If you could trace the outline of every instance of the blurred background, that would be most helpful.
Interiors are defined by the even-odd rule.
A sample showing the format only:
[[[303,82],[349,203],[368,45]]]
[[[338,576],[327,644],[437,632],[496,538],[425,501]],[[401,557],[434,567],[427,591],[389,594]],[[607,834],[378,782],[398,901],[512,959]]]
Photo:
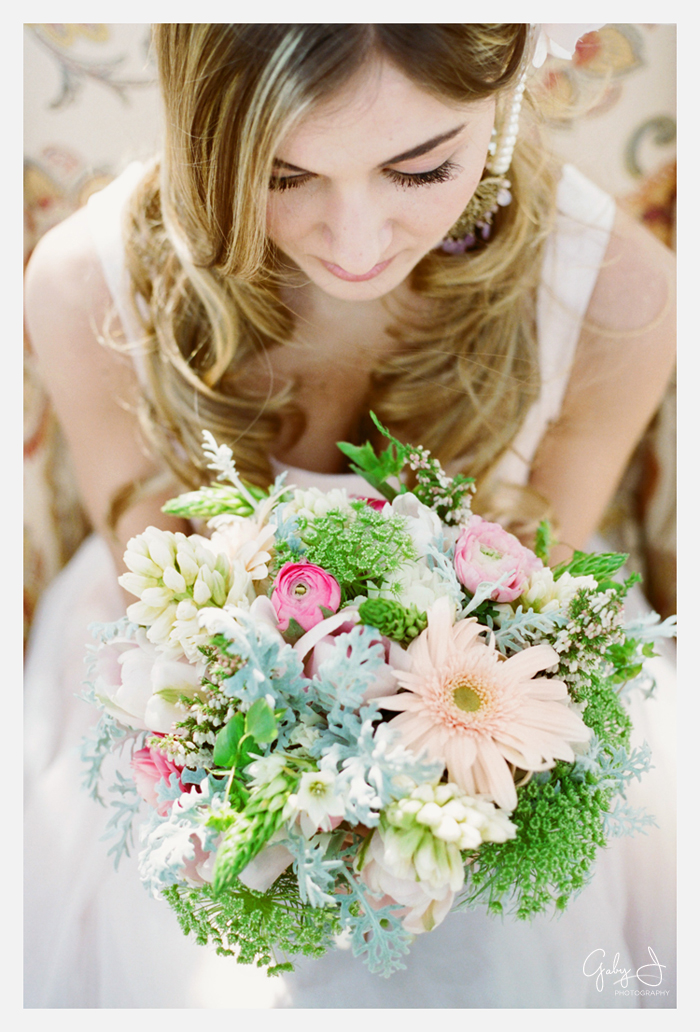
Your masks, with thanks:
[[[149,26],[145,24],[33,24],[25,26],[24,263],[41,235],[81,205],[133,160],[149,158],[159,145],[159,108],[154,66],[149,55]],[[581,40],[571,63],[549,59],[540,71],[545,117],[550,127],[552,148],[616,198],[668,246],[675,248],[676,150],[676,29],[668,24],[609,25]],[[25,476],[24,581],[25,641],[40,594],[74,552],[90,528],[80,506],[62,436],[25,340],[24,465]],[[602,527],[614,547],[631,553],[631,566],[643,573],[645,593],[662,616],[675,612],[676,537],[675,532],[676,453],[675,388],[673,384],[645,437],[638,448]]]

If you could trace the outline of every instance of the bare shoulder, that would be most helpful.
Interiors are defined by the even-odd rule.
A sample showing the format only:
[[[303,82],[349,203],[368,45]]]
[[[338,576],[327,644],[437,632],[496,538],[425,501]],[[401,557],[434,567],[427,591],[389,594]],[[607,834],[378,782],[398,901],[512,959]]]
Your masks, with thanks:
[[[672,352],[675,346],[675,288],[676,278],[675,255],[645,228],[619,208],[607,250],[587,312],[586,325],[587,333],[582,342],[597,336],[618,340],[622,346],[643,348],[653,343],[661,346],[661,352]]]
[[[584,320],[569,388],[568,407],[569,415],[579,404],[587,408],[598,409],[597,418],[606,410],[611,413],[638,408],[634,422],[650,420],[674,367],[676,351],[675,258],[671,251],[628,215],[618,210],[609,245]],[[607,407],[614,396],[616,400],[613,410]]]
[[[605,258],[585,316],[560,417],[544,437],[534,464],[531,482],[550,501],[563,529],[561,540],[573,547],[585,547],[589,535],[594,531],[636,445],[658,407],[672,375],[675,362],[675,261],[671,252],[626,214],[618,211]]]
[[[92,237],[87,209],[82,208],[41,237],[28,263],[25,278],[25,320],[29,340],[61,421],[71,420],[74,403],[82,399],[91,410],[100,405],[100,400],[133,393],[137,388],[133,359],[119,345],[124,342],[124,336]]]
[[[26,325],[30,343],[37,357],[39,371],[69,446],[83,501],[94,526],[103,530],[111,499],[122,487],[153,472],[154,462],[146,456],[138,425],[137,409],[141,393],[132,355],[118,345],[123,336],[118,320],[113,317],[113,303],[92,239],[87,211],[81,209],[43,237],[27,265],[25,293]]]
[[[54,348],[69,346],[79,348],[87,343],[81,333],[76,337],[74,331],[79,324],[99,325],[103,322],[111,306],[111,298],[91,236],[87,210],[82,208],[45,234],[39,241],[28,262],[25,279],[25,312],[30,339],[41,360]],[[95,337],[91,335],[90,344],[94,344]]]

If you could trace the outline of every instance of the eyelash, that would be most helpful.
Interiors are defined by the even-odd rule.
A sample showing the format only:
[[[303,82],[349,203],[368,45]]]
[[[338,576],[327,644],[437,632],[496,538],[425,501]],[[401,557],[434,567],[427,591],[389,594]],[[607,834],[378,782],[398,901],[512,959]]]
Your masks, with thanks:
[[[460,168],[452,162],[448,160],[436,169],[421,173],[405,173],[392,169],[385,169],[384,174],[396,185],[404,187],[414,187],[450,181]],[[284,177],[272,177],[269,184],[271,190],[280,191],[300,187],[313,178],[310,173],[296,176]]]
[[[458,166],[448,160],[437,168],[423,173],[404,173],[391,169],[386,169],[385,174],[397,185],[408,187],[427,185],[449,181],[454,178],[455,174],[459,170]]]

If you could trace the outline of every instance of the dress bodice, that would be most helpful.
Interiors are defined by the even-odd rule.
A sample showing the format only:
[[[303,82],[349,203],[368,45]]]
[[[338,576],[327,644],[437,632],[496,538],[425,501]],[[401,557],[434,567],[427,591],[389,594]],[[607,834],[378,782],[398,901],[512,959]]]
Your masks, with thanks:
[[[571,165],[564,165],[558,186],[556,222],[546,244],[537,299],[537,327],[541,390],[498,468],[496,478],[512,484],[525,485],[539,444],[547,428],[559,417],[583,321],[608,244],[615,214],[614,201]],[[127,340],[136,344],[140,335],[138,320],[134,311],[124,257],[122,226],[125,205],[144,172],[143,164],[134,161],[105,189],[93,195],[88,202],[90,225],[96,251]],[[317,486],[325,490],[343,486],[352,493],[369,494],[368,485],[354,474],[324,474],[284,465],[272,459],[273,471],[289,470],[288,483],[301,487]],[[137,371],[143,380],[142,361],[137,346],[133,352]]]

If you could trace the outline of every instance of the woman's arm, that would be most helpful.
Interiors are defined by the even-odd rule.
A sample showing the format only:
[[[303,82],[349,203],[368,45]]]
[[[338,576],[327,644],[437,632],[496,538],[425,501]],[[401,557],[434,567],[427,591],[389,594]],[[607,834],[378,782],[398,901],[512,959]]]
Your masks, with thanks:
[[[551,555],[554,561],[569,557],[571,548],[583,548],[597,528],[634,449],[658,407],[673,371],[675,360],[675,263],[673,254],[626,214],[618,212],[606,257],[590,301],[560,419],[544,436],[534,462],[529,483],[550,501],[559,526],[559,539],[563,544]]]
[[[112,303],[91,238],[85,209],[80,210],[42,237],[29,262],[26,275],[25,308],[27,330],[43,378],[69,446],[83,503],[93,526],[107,538],[121,573],[123,550],[127,540],[151,523],[164,529],[187,530],[187,523],[163,515],[159,508],[174,491],[174,487],[133,505],[118,523],[116,540],[107,524],[107,516],[114,494],[126,485],[156,473],[158,468],[146,452],[139,433],[135,408],[140,390],[131,357],[99,341]],[[109,322],[117,340],[123,339],[117,319]]]

